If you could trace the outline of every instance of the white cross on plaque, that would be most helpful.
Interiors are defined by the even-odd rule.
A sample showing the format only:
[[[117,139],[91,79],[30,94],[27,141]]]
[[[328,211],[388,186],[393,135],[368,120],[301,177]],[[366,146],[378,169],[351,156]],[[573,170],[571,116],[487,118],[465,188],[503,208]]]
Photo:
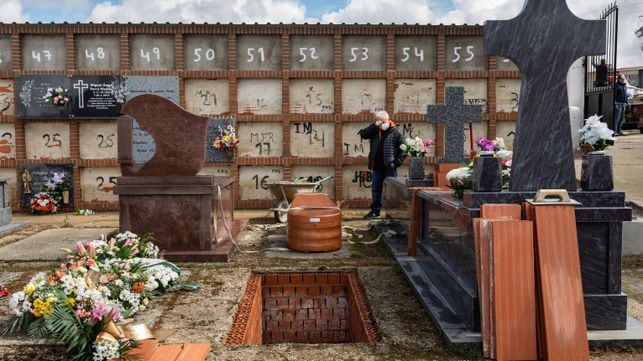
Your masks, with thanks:
[[[72,86],[76,89],[78,89],[78,94],[79,102],[78,106],[80,109],[84,108],[84,90],[89,88],[89,85],[84,83],[83,80],[79,80],[78,83],[76,83]]]

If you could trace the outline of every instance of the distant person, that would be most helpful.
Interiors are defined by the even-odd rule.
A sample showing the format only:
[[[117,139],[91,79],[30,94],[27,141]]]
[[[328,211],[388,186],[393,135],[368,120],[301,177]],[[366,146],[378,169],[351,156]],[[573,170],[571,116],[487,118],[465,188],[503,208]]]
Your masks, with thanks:
[[[384,111],[379,111],[375,113],[375,122],[358,132],[362,139],[370,139],[370,149],[368,159],[368,169],[372,171],[372,182],[371,187],[373,200],[371,206],[371,211],[363,217],[366,219],[379,218],[382,205],[382,195],[384,179],[387,177],[396,177],[397,173],[396,169],[401,165],[405,156],[399,146],[403,143],[403,137],[393,121],[389,117],[388,113]]]
[[[596,68],[596,77],[595,86],[598,87],[603,87],[608,86],[608,68],[605,62],[605,59],[601,59],[601,60],[600,64],[595,66]]]
[[[622,126],[624,122],[625,111],[628,104],[627,99],[627,87],[625,75],[621,74],[618,77],[618,81],[613,85],[615,106],[614,111],[614,136],[622,135]]]

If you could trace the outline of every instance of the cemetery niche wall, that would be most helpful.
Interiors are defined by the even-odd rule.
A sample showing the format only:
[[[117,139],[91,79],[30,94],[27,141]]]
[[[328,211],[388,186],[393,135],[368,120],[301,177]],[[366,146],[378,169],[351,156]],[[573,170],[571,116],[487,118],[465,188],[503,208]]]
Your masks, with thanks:
[[[484,55],[483,26],[331,25],[45,24],[0,24],[0,175],[8,177],[9,200],[14,210],[20,209],[20,166],[27,164],[67,164],[73,168],[73,208],[118,209],[118,197],[112,192],[118,176],[116,120],[124,103],[137,95],[151,93],[166,97],[193,114],[226,122],[233,118],[241,143],[232,161],[209,152],[200,174],[233,176],[240,181],[234,183],[235,208],[268,208],[274,204],[266,183],[301,175],[312,179],[332,175],[328,193],[354,207],[367,207],[370,202],[370,182],[366,170],[368,147],[355,133],[372,119],[374,110],[387,109],[405,135],[436,139],[435,153],[425,159],[428,174],[447,148],[443,124],[426,124],[425,117],[426,105],[445,103],[445,86],[464,86],[466,102],[485,106],[482,120],[473,126],[473,138],[503,136],[511,143],[520,91],[520,73],[508,59]],[[65,105],[54,105],[42,99],[48,88],[64,88],[69,99]],[[464,131],[464,151],[469,151],[470,131]],[[409,171],[406,165],[399,170],[402,176]]]

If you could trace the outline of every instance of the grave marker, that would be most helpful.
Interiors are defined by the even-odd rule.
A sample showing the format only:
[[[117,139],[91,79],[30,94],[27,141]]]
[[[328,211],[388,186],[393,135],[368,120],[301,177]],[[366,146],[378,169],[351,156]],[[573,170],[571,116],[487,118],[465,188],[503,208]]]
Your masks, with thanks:
[[[25,124],[25,138],[30,140],[26,142],[26,155],[28,159],[57,159],[68,158],[71,156],[70,149],[70,128],[68,123],[58,122],[30,122]]]
[[[395,36],[395,62],[397,71],[409,70],[422,71],[432,71],[436,70],[436,36]]]
[[[53,88],[62,87],[69,90],[69,78],[64,75],[20,75],[16,77],[17,97],[17,117],[20,119],[46,119],[65,118],[69,115],[68,106],[58,106],[47,103],[44,97],[49,88]]]
[[[468,159],[463,156],[464,152],[464,143],[465,137],[463,129],[465,123],[481,122],[481,118],[483,111],[483,105],[464,105],[464,87],[446,87],[445,92],[446,104],[438,105],[429,105],[427,109],[428,122],[434,124],[441,123],[445,123],[445,157],[438,162],[447,163],[461,163],[468,162]]]
[[[261,157],[279,157],[283,155],[283,126],[281,123],[249,122],[238,124],[237,131],[237,136],[240,141],[239,148],[237,152],[238,157],[244,156]]]
[[[80,158],[85,159],[113,159],[117,158],[117,124],[113,121],[94,121],[90,122],[81,122],[79,125],[80,149]]]
[[[568,71],[574,61],[585,55],[597,55],[605,52],[605,20],[581,20],[569,10],[565,1],[555,0],[526,0],[522,13],[510,20],[485,22],[485,46],[487,55],[501,55],[514,61],[522,73],[521,104],[519,108],[510,187],[511,191],[532,191],[545,188],[576,190],[566,79]]]
[[[52,179],[55,173],[64,173],[64,180],[69,191],[69,204],[65,205],[59,204],[58,207],[73,207],[74,203],[74,189],[73,168],[73,164],[19,164],[20,184],[19,182],[20,206],[23,208],[28,208],[30,204],[31,199],[35,194],[46,191],[55,196],[60,194],[46,189],[45,184]],[[25,171],[27,170],[31,179],[29,182],[27,177],[24,177]]]
[[[130,36],[131,58],[131,70],[175,70],[175,62],[174,35],[158,35],[136,34]]]
[[[479,36],[448,36],[446,39],[446,69],[449,70],[471,71],[480,70],[482,71],[487,70],[487,58],[484,52],[484,38]]]
[[[185,47],[184,58],[185,70],[192,71],[196,71],[200,70],[207,71],[228,70],[228,55],[227,51],[228,45],[228,40],[226,35],[187,35],[184,39],[184,49]]]
[[[207,128],[207,136],[205,145],[206,149],[206,162],[232,162],[233,159],[226,158],[225,152],[214,149],[213,143],[218,133],[218,128],[221,127],[224,131],[228,125],[234,126],[234,118],[214,118],[212,119],[208,119]]]
[[[100,35],[77,35],[75,39],[76,53],[76,65],[78,70],[120,70],[120,39],[118,35],[108,35],[102,34]]]
[[[343,36],[342,52],[343,66],[343,71],[352,70],[377,71],[382,71],[386,69],[386,37],[382,36]]]
[[[275,36],[243,35],[237,37],[237,46],[238,50],[237,57],[237,66],[239,70],[274,70],[278,71],[281,70],[281,36]]]
[[[291,36],[290,41],[290,70],[332,70],[334,66],[333,47],[333,36]]]
[[[65,37],[61,35],[24,35],[22,38],[22,48],[23,70],[42,70],[47,71],[66,70],[66,56]]]
[[[118,117],[124,98],[118,93],[124,78],[112,76],[77,76],[70,78],[70,97],[71,101],[70,110],[70,117],[79,118],[88,118],[92,119],[101,118],[113,118]]]

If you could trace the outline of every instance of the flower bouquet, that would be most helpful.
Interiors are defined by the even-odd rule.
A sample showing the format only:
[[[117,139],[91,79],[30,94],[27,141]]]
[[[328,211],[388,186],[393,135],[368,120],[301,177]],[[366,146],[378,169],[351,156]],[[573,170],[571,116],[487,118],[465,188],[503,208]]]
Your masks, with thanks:
[[[578,131],[580,134],[580,148],[583,153],[586,154],[593,151],[603,151],[610,145],[607,141],[613,141],[613,131],[608,128],[606,123],[600,121],[602,116],[597,116],[596,114],[586,119],[585,125]]]
[[[4,285],[0,284],[0,298],[5,297],[10,295],[10,293],[6,287]]]
[[[46,192],[42,193],[38,193],[32,197],[29,207],[30,212],[34,214],[51,214],[57,212],[57,201],[49,193]]]
[[[69,101],[68,93],[68,89],[63,88],[59,86],[60,87],[54,88],[48,88],[46,93],[42,98],[48,103],[57,106],[63,107],[67,105]]]
[[[446,178],[450,183],[449,187],[454,190],[454,196],[458,198],[463,198],[463,192],[468,189],[471,189],[472,185],[472,177],[473,173],[472,169],[468,166],[462,166],[464,167],[457,168],[450,171],[446,174]]]
[[[406,138],[400,146],[400,148],[406,156],[415,157],[424,157],[428,155],[430,150],[430,146],[434,143],[431,139],[422,140],[421,138],[416,136],[415,138]]]
[[[236,130],[232,125],[228,125],[225,129],[219,126],[213,142],[214,149],[224,152],[227,158],[232,158],[234,152],[238,147],[239,141],[236,135]]]

